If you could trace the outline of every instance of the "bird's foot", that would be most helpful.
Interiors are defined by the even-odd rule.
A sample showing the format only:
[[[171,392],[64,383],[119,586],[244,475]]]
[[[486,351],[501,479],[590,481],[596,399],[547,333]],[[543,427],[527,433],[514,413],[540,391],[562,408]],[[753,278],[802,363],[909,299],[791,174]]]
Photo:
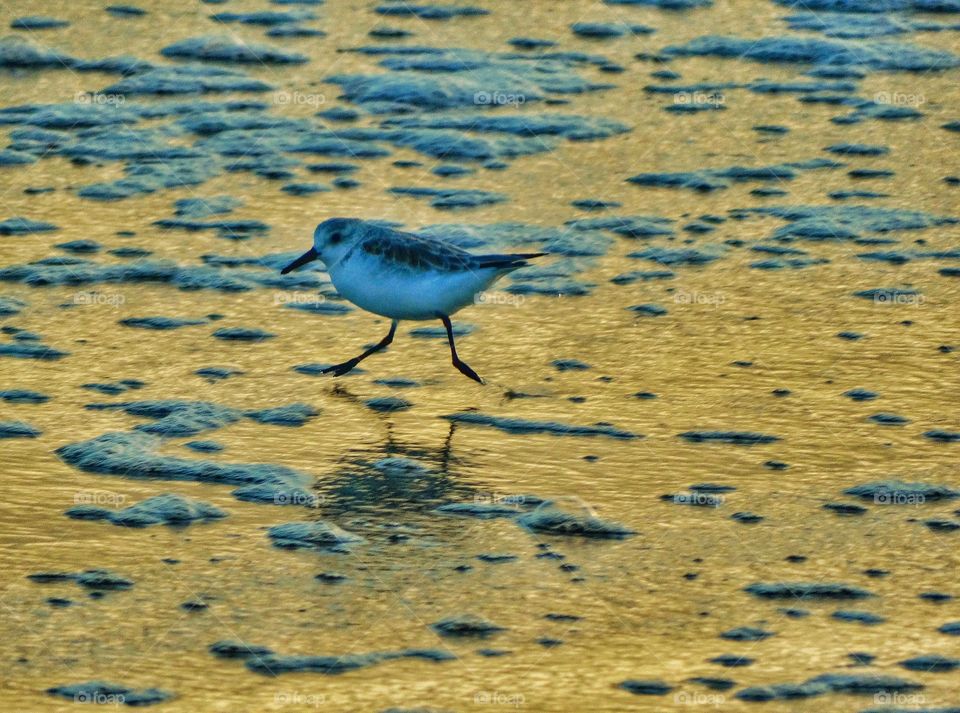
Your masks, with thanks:
[[[462,374],[484,386],[486,382],[468,365],[464,362],[456,360],[452,363]]]
[[[350,360],[339,364],[332,365],[321,370],[321,373],[326,374],[331,374],[335,377],[344,375],[351,371],[359,363],[353,360]]]

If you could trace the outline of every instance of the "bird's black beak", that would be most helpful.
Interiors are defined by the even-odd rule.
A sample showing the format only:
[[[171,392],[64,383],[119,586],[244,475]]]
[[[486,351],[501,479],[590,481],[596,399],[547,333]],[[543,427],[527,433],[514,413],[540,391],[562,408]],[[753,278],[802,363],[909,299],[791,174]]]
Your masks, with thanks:
[[[286,274],[318,258],[319,256],[317,252],[314,248],[312,248],[281,270],[281,274]]]

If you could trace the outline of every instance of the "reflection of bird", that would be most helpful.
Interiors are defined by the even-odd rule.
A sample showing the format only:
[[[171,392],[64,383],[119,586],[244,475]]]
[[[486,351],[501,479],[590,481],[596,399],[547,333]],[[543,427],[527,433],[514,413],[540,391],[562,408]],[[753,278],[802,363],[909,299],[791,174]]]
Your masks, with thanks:
[[[440,503],[476,500],[482,488],[461,471],[470,464],[454,453],[453,440],[457,425],[453,421],[441,446],[430,445],[421,440],[409,441],[395,436],[391,415],[373,412],[387,430],[383,440],[345,451],[338,460],[339,468],[317,483],[317,494],[324,516],[346,517],[361,513],[366,516],[375,511],[390,513],[392,518],[398,513],[431,513]],[[358,403],[363,403],[347,389],[338,385],[331,391],[333,395]]]
[[[482,384],[482,380],[470,366],[460,360],[456,351],[450,316],[476,299],[477,295],[505,274],[528,265],[527,259],[538,257],[545,253],[474,255],[447,243],[355,219],[335,218],[320,223],[315,230],[313,247],[282,270],[283,275],[317,258],[324,262],[332,282],[341,295],[363,309],[392,319],[392,324],[385,338],[358,356],[322,370],[337,377],[349,372],[362,360],[390,344],[400,320],[441,320],[446,330],[454,366],[462,373]]]

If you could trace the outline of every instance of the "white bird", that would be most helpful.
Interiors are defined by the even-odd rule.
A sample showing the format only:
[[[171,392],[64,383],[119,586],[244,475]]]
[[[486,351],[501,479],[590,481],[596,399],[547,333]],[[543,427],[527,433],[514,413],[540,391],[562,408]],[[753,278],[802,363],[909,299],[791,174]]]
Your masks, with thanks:
[[[381,341],[358,356],[322,370],[335,376],[346,374],[362,360],[391,344],[400,320],[440,320],[446,329],[453,364],[461,373],[483,385],[483,379],[457,355],[450,316],[475,300],[477,295],[505,274],[528,265],[526,260],[544,255],[539,253],[473,255],[458,247],[435,239],[396,230],[356,219],[333,218],[320,223],[314,231],[312,248],[281,270],[284,275],[318,258],[324,263],[331,280],[340,295],[361,308],[392,320],[389,332]]]

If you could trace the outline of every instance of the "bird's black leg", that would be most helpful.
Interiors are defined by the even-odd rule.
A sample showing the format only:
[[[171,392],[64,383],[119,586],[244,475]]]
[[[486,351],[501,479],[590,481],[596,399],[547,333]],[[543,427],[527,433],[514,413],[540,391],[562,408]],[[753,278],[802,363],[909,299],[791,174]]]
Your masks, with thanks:
[[[331,373],[335,376],[340,376],[345,374],[352,370],[360,361],[381,350],[388,346],[393,340],[398,324],[398,320],[393,320],[389,332],[381,341],[358,356],[347,361],[324,368],[321,373]]]
[[[453,365],[463,374],[481,384],[485,383],[481,377],[468,365],[464,362],[460,360],[457,354],[451,322],[448,316],[440,314],[440,318],[446,330],[452,358]]]

